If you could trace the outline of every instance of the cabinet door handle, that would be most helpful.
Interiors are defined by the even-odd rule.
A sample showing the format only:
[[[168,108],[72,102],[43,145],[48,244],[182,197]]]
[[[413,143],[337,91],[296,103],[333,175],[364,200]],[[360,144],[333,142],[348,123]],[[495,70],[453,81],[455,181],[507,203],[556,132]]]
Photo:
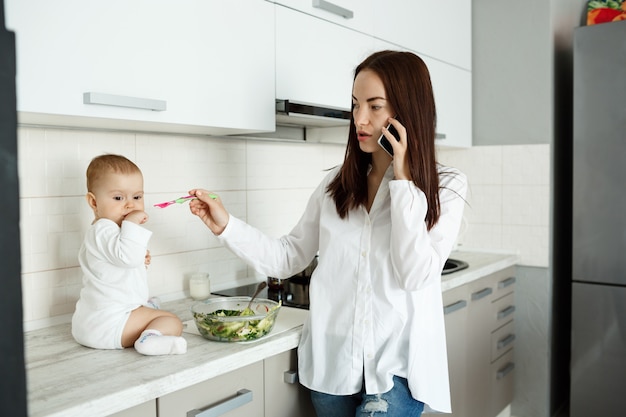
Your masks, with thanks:
[[[509,306],[504,309],[498,312],[497,317],[498,320],[500,320],[506,317],[515,312],[515,306]]]
[[[186,417],[218,417],[223,415],[252,401],[253,397],[253,392],[247,389],[243,389],[238,391],[235,397],[212,406],[202,409],[195,409],[187,412]]]
[[[290,384],[294,384],[298,382],[298,375],[296,371],[294,371],[288,370],[290,371],[285,371],[283,376],[284,382]]]
[[[456,302],[448,305],[444,307],[444,315],[446,315],[454,312],[466,307],[468,303],[464,300],[460,300]]]
[[[346,9],[335,4],[324,0],[313,0],[312,3],[313,7],[318,8],[343,17],[347,19],[353,18],[354,14],[352,10]]]
[[[516,337],[515,334],[510,334],[505,337],[497,342],[497,348],[498,350],[502,349],[510,344],[514,341]]]
[[[474,293],[472,293],[471,297],[472,301],[475,301],[483,298],[491,294],[492,294],[493,290],[491,287],[488,287]]]
[[[509,363],[499,370],[498,371],[496,375],[497,380],[499,380],[503,378],[509,373],[514,370],[515,366],[514,363],[510,362]]]
[[[516,281],[516,277],[513,276],[499,282],[498,285],[498,289],[506,288],[507,287],[515,283]]]
[[[95,104],[140,109],[144,110],[161,111],[166,110],[166,101],[146,98],[140,98],[92,92],[85,92],[83,95],[83,104]]]

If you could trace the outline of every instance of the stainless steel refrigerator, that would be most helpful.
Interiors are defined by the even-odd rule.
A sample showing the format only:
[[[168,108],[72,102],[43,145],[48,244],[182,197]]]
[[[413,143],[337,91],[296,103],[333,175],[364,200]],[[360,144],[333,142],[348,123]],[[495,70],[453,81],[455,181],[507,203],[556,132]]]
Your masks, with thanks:
[[[572,316],[570,386],[570,417],[602,416],[606,417],[626,415],[626,392],[623,387],[626,380],[626,20],[577,28],[574,33],[573,115],[572,268]]]

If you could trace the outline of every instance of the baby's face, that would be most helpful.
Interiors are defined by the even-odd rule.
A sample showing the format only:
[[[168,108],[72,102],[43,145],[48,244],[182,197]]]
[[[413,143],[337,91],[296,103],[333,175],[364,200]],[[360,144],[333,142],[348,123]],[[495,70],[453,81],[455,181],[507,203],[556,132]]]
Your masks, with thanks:
[[[144,211],[143,188],[143,178],[141,173],[123,174],[114,172],[110,172],[99,181],[91,194],[94,202],[89,202],[93,209],[96,219],[105,218],[114,221],[120,226],[125,217],[131,212],[136,211]]]

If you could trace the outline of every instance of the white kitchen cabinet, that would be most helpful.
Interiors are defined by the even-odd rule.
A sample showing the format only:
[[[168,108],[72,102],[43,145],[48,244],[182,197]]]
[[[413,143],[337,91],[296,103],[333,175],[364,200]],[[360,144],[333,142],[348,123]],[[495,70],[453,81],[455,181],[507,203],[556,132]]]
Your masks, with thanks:
[[[515,309],[514,289],[516,280],[513,269],[510,268],[493,275],[495,292],[491,312],[492,335],[490,381],[490,415],[498,415],[506,406],[512,402],[514,394],[515,366],[514,355],[514,347],[516,338],[514,317]]]
[[[276,98],[285,99],[350,110],[354,68],[366,57],[374,51],[374,41],[371,37],[346,28],[276,4]]]
[[[467,378],[466,373],[466,354],[467,340],[471,329],[468,329],[468,299],[469,295],[467,286],[461,286],[443,293],[444,315],[446,330],[446,338],[448,361],[452,414],[445,414],[445,416],[460,417],[464,416],[465,404],[468,400],[465,395]]]
[[[131,408],[122,411],[111,415],[108,417],[157,417],[156,400],[151,400]]]
[[[292,349],[264,360],[265,413],[265,417],[315,417],[315,413],[313,407],[310,396],[310,392],[298,383],[297,362],[297,356],[296,349]]]
[[[198,414],[202,411],[213,410],[215,415],[226,417],[264,417],[263,366],[263,360],[249,365],[220,376],[164,396],[157,399],[158,417],[189,417],[188,412],[193,411]]]
[[[472,77],[471,72],[440,61],[434,60],[421,55],[429,69],[435,97],[437,113],[437,131],[439,135],[436,142],[437,146],[452,147],[471,147],[472,143]]]
[[[335,24],[368,34],[372,33],[374,26],[374,11],[373,4],[376,2],[372,0],[268,0],[274,3],[282,5],[294,10],[328,21]]]
[[[273,130],[275,122],[274,105],[274,16],[272,4],[262,0],[223,1],[181,0],[175,2],[163,0],[105,1],[60,0],[52,2],[44,0],[6,0],[6,27],[16,32],[17,54],[17,98],[18,116],[20,123],[211,134],[242,133]],[[110,94],[115,105],[84,104],[84,93]],[[156,110],[124,106],[145,106],[148,100],[155,100],[166,109]]]
[[[296,349],[292,349],[231,372],[157,399],[159,417],[187,417],[187,411],[212,409],[216,414],[218,406],[231,410],[220,415],[227,417],[245,416],[249,417],[260,416],[283,417],[315,417],[315,415],[308,390],[299,384],[297,374],[297,360]],[[242,396],[252,397],[248,403]]]
[[[514,301],[514,266],[499,271],[477,280],[444,292],[443,296],[452,409],[452,413],[444,416],[463,417],[496,417],[513,399],[515,366],[513,353],[515,340],[514,319],[515,306]]]
[[[467,386],[466,397],[472,400],[467,402],[466,415],[470,417],[492,417],[498,415],[506,405],[510,404],[513,398],[514,363],[512,353],[515,337],[514,329],[512,323],[515,309],[513,294],[515,280],[513,268],[508,268],[492,274],[469,285],[470,291],[470,300],[469,317],[472,336],[469,340],[468,349]]]
[[[389,49],[394,50],[408,50],[418,55],[426,64],[430,74],[435,100],[437,115],[437,131],[436,145],[444,147],[463,148],[471,147],[472,143],[472,77],[471,72],[431,58],[416,51],[394,45],[377,39],[375,45],[375,50]]]
[[[469,284],[470,295],[469,299],[468,318],[472,336],[468,339],[467,352],[466,373],[467,381],[466,398],[472,399],[466,402],[464,412],[467,417],[493,417],[488,414],[490,399],[490,391],[489,380],[490,374],[491,322],[491,304],[494,289],[492,279],[484,278]]]
[[[412,50],[424,55],[453,65],[463,69],[471,71],[472,41],[472,0],[437,1],[423,0],[387,0],[374,2],[374,28],[372,33],[376,37]]]

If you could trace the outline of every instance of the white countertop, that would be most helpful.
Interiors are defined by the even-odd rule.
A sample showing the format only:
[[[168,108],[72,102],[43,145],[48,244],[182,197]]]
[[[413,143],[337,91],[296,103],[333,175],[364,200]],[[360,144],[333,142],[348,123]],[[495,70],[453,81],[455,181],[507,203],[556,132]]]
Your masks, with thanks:
[[[452,253],[449,258],[461,260],[468,263],[469,267],[458,272],[442,276],[442,291],[446,291],[478,279],[516,264],[519,259],[518,255],[509,253],[481,252],[474,251],[470,252],[460,251]]]
[[[115,350],[94,350],[78,345],[72,338],[69,324],[63,324],[25,333],[25,358],[26,362],[29,417],[40,417],[105,416],[134,406],[294,348],[298,345],[301,333],[301,327],[308,314],[307,310],[282,307],[272,332],[258,341],[241,343],[224,343],[209,341],[196,334],[183,333],[188,343],[188,351],[185,355],[142,356],[133,349]],[[443,292],[515,264],[518,259],[516,255],[478,252],[455,252],[450,257],[468,262],[470,268],[442,277]],[[192,319],[190,308],[194,301],[188,298],[167,303],[162,307],[177,314],[184,322]]]

